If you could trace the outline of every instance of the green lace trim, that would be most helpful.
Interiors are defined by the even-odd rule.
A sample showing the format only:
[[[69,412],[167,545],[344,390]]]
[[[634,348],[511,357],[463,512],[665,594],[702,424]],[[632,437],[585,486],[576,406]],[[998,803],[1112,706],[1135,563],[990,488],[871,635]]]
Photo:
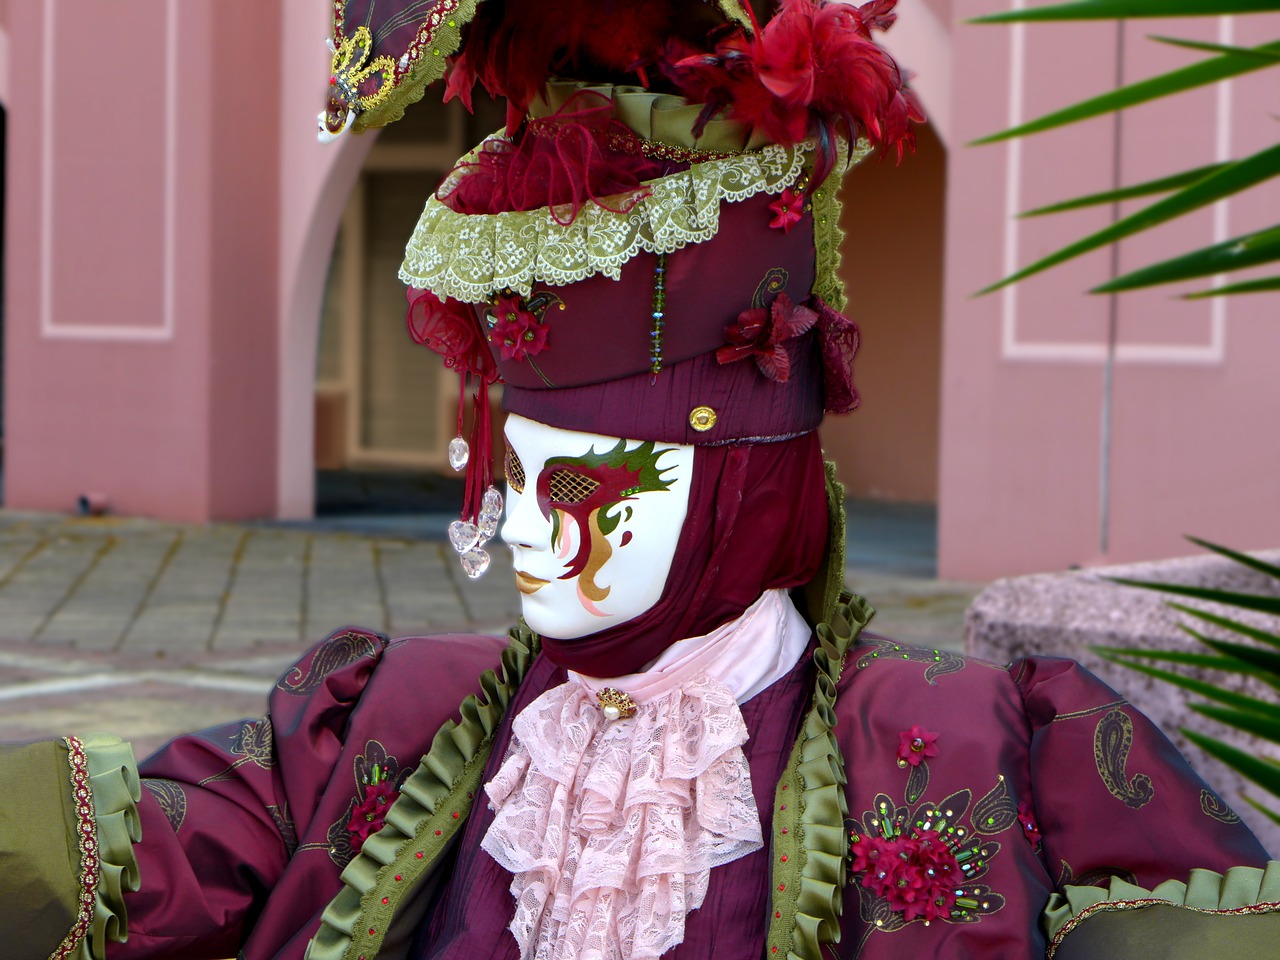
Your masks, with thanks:
[[[322,913],[320,929],[308,946],[306,960],[387,960],[408,948],[401,935],[388,938],[401,907],[420,891],[438,860],[455,838],[470,813],[502,718],[540,646],[538,637],[522,625],[512,629],[510,643],[502,654],[499,673],[489,670],[480,677],[481,697],[470,695],[459,706],[460,721],[449,721],[435,736],[431,746],[389,810],[383,827],[366,841],[362,849],[342,873],[343,888]]]
[[[817,625],[818,646],[813,655],[818,674],[813,703],[776,791],[772,846],[773,892],[766,956],[803,960],[821,960],[822,944],[839,942],[843,889],[847,879],[845,820],[848,814],[845,767],[834,732],[837,689],[846,655],[875,611],[863,598],[843,594],[827,622]]]
[[[1172,906],[1195,912],[1219,914],[1280,912],[1280,861],[1272,860],[1263,868],[1239,866],[1229,869],[1224,875],[1204,868],[1192,870],[1187,881],[1168,880],[1149,890],[1114,877],[1104,886],[1065,886],[1062,891],[1053,893],[1044,911],[1044,918],[1050,942],[1046,960],[1051,960],[1064,938],[1081,923],[1097,913],[1132,910],[1155,905]]]
[[[92,734],[78,739],[85,756],[92,804],[96,847],[91,853],[96,859],[97,880],[91,921],[85,936],[67,952],[54,954],[69,960],[105,960],[107,943],[124,943],[127,939],[127,916],[123,893],[138,891],[140,880],[133,844],[141,841],[141,827],[137,804],[141,798],[141,784],[131,746],[117,737],[101,734]]]
[[[847,304],[844,284],[839,274],[841,263],[841,247],[845,234],[840,225],[842,210],[839,192],[843,176],[850,166],[859,162],[870,152],[870,143],[864,140],[858,141],[851,158],[847,142],[840,140],[837,145],[837,164],[825,182],[813,193],[813,216],[816,254],[815,263],[815,278],[812,292],[837,312],[843,312]]]
[[[589,203],[567,227],[557,222],[548,206],[534,210],[472,215],[456,213],[434,196],[430,197],[409,242],[399,276],[408,285],[474,304],[507,287],[527,296],[536,282],[563,287],[600,273],[617,280],[625,263],[642,252],[662,254],[711,239],[718,232],[721,202],[740,202],[762,193],[778,193],[796,183],[804,173],[808,144],[790,148],[772,145],[756,152],[707,162],[647,183],[651,193],[626,212],[614,212]],[[444,182],[439,192],[446,195],[456,182],[456,174]]]

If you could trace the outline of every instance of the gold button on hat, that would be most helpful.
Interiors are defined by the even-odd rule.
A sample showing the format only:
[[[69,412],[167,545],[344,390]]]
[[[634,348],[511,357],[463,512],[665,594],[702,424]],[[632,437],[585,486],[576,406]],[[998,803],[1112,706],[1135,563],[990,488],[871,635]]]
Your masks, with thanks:
[[[692,410],[689,416],[689,422],[692,428],[699,432],[706,432],[713,428],[717,421],[717,414],[710,406],[698,406]]]

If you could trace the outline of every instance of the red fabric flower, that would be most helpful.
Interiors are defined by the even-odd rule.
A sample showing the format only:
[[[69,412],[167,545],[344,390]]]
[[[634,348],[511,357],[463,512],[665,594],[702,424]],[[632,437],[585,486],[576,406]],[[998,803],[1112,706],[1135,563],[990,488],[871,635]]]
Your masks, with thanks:
[[[497,379],[496,365],[485,342],[473,310],[469,305],[449,298],[442,300],[429,290],[411,288],[407,290],[409,305],[406,321],[410,335],[415,342],[426,346],[443,357],[445,365],[482,378],[488,383]]]
[[[379,778],[375,782],[369,783],[365,788],[364,800],[354,807],[347,826],[353,853],[359,853],[365,841],[383,826],[388,810],[399,794],[399,789],[394,783],[385,779]]]
[[[860,331],[854,322],[832,308],[816,296],[811,302],[818,315],[823,365],[824,408],[827,413],[844,414],[851,412],[860,406],[860,398],[853,381],[853,364],[860,342]]]
[[[897,753],[899,760],[913,767],[917,766],[927,758],[939,756],[939,751],[936,745],[938,734],[926,730],[918,724],[913,724],[909,730],[900,732],[899,736],[900,740]]]
[[[790,188],[785,188],[778,200],[769,205],[775,215],[769,226],[774,229],[781,229],[787,234],[793,226],[802,219],[803,209],[803,197]]]
[[[527,356],[537,355],[547,346],[548,332],[547,325],[540,322],[536,314],[527,308],[522,299],[514,295],[504,295],[496,298],[487,314],[490,330],[490,339],[498,342],[503,360],[523,361]]]
[[[955,902],[955,889],[962,875],[954,855],[938,831],[924,830],[909,836],[902,836],[892,839],[874,836],[863,836],[851,844],[852,872],[863,872],[862,885],[886,901],[891,909],[902,913],[905,920],[910,921],[918,918],[928,921],[948,915]]]
[[[762,374],[774,381],[786,383],[789,379],[791,361],[785,343],[807,332],[817,321],[818,315],[807,307],[795,305],[786,293],[780,293],[769,308],[753,308],[740,313],[738,319],[725,330],[727,345],[718,349],[716,355],[721,365],[753,357]]]
[[[1023,828],[1026,837],[1033,847],[1039,843],[1041,838],[1041,832],[1038,827],[1034,812],[1029,803],[1023,801],[1018,808],[1018,819]]]

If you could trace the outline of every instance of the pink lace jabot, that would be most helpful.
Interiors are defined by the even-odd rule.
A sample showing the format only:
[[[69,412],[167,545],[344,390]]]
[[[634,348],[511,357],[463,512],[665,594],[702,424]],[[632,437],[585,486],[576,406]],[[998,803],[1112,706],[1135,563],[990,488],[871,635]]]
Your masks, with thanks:
[[[761,680],[796,661],[809,632],[783,591],[770,591],[740,617],[711,634],[678,643],[644,673],[601,682],[570,674],[570,681],[541,695],[515,718],[507,757],[486,789],[496,816],[481,846],[514,876],[510,889],[517,903],[510,927],[524,960],[655,960],[684,939],[686,914],[702,905],[711,868],[757,851],[764,843],[743,747],[748,735],[734,695],[758,692]],[[606,685],[627,692],[637,703],[636,715],[610,722],[602,714],[595,692]],[[752,677],[733,670],[745,661],[755,665]]]

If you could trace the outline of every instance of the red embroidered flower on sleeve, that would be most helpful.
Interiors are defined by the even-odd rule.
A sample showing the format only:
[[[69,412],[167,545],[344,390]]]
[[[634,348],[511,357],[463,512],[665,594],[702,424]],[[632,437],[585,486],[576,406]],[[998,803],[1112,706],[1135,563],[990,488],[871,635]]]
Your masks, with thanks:
[[[936,743],[939,734],[926,730],[918,724],[913,724],[909,730],[900,732],[897,755],[900,766],[917,766],[927,758],[935,757],[940,754]]]
[[[956,857],[938,832],[930,830],[916,830],[909,836],[899,836],[893,839],[865,834],[851,844],[852,862],[850,868],[853,873],[863,873],[862,886],[872,891],[908,921],[920,918],[926,921],[948,916],[956,900],[956,887],[962,876]]]
[[[538,317],[517,295],[501,295],[496,298],[488,313],[491,339],[498,343],[503,359],[522,361],[525,357],[537,355],[547,346],[548,332],[547,325],[539,321]]]
[[[390,807],[399,795],[399,788],[393,780],[387,778],[384,770],[380,766],[374,765],[370,782],[364,787],[364,799],[353,808],[347,826],[353,854],[359,854],[365,841],[382,827]]]
[[[775,214],[769,225],[774,229],[781,229],[787,234],[792,227],[802,219],[804,200],[802,195],[789,188],[785,188],[779,198],[768,206]]]
[[[761,373],[773,381],[786,383],[790,377],[790,356],[785,346],[786,342],[807,332],[817,320],[817,314],[807,307],[795,305],[786,293],[780,293],[769,308],[753,308],[739,313],[738,320],[725,329],[727,345],[718,349],[716,355],[721,365],[753,357]]]

